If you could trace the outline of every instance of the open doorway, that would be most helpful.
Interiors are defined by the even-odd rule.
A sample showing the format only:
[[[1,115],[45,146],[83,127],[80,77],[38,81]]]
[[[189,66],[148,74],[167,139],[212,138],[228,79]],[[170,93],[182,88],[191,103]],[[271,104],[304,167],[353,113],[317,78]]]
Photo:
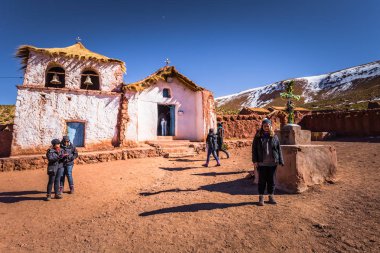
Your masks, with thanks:
[[[158,113],[157,132],[157,136],[175,136],[175,105],[168,105],[158,104]]]

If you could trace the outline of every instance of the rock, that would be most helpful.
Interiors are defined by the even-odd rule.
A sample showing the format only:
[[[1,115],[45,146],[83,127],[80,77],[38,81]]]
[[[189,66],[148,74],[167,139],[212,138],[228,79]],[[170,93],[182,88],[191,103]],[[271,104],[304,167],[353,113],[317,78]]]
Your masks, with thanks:
[[[307,130],[301,130],[301,126],[294,124],[289,124],[284,126],[281,130],[282,131],[275,131],[278,136],[280,140],[281,145],[303,145],[310,144],[311,142],[311,132]]]
[[[335,147],[328,145],[282,145],[281,147],[283,154],[285,165],[278,167],[276,177],[277,183],[276,187],[281,190],[288,193],[300,193],[306,191],[311,186],[328,182],[332,182],[336,181],[337,163],[337,156]]]

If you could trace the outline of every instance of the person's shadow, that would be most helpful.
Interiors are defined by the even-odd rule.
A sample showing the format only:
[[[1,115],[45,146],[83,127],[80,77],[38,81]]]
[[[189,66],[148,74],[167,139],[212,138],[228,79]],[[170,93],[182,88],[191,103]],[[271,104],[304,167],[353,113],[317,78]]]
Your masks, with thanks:
[[[236,207],[250,205],[254,205],[257,203],[253,202],[244,202],[240,203],[198,203],[173,207],[166,208],[145,212],[141,213],[138,215],[143,217],[160,214],[184,212],[196,212],[206,210],[206,211],[218,209],[223,209],[231,207]]]
[[[20,191],[18,192],[0,192],[0,203],[16,203],[22,201],[38,200],[42,200],[46,199],[44,197],[40,197],[26,196],[24,195],[32,195],[44,193],[46,192],[36,191]]]

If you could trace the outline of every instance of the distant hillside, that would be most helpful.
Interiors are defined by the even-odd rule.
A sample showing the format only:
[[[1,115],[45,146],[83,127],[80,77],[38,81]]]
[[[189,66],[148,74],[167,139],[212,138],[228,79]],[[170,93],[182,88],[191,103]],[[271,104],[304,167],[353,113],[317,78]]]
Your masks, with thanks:
[[[363,109],[367,107],[368,101],[373,100],[380,100],[380,61],[374,62],[318,76],[303,77],[293,79],[295,82],[295,93],[302,95],[301,100],[296,103],[296,105],[316,110],[329,109]],[[219,110],[237,110],[244,107],[284,106],[285,101],[280,98],[280,94],[283,90],[282,81],[234,94],[217,98],[216,99]]]
[[[15,106],[13,105],[0,105],[0,125],[10,124],[14,122],[13,121],[15,116]]]

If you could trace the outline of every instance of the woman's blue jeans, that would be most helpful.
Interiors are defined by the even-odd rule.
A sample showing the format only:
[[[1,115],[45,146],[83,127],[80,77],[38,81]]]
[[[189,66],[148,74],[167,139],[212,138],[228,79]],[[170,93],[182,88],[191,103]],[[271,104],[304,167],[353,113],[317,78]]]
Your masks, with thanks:
[[[60,187],[64,188],[65,179],[65,175],[67,177],[70,188],[74,185],[73,180],[72,174],[73,166],[75,165],[65,165],[64,168],[64,172],[61,178],[61,180]]]

